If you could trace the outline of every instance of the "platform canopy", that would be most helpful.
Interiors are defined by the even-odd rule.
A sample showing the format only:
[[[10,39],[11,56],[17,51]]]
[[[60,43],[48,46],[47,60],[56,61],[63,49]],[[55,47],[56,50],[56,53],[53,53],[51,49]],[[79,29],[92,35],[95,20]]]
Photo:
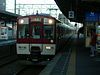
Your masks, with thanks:
[[[21,16],[10,12],[9,12],[2,10],[0,10],[0,20],[4,20],[7,21],[5,20],[10,21],[8,20],[12,21],[10,20],[15,21],[16,21],[17,17],[19,16]]]
[[[55,0],[56,3],[64,15],[72,21],[83,22],[84,22],[85,16],[86,13],[89,12],[94,12],[98,13],[96,12],[100,13],[100,0]],[[73,17],[69,17],[70,13],[69,14],[70,10],[72,12],[71,15]]]

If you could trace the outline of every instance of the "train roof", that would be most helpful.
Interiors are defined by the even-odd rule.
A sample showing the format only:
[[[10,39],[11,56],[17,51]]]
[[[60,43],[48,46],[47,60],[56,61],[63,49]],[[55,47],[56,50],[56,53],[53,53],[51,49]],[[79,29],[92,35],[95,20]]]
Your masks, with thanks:
[[[48,17],[55,18],[53,17],[49,14],[33,14],[31,15],[21,16],[18,18],[23,17],[27,17],[34,16],[38,16],[43,17],[41,16],[45,17]]]
[[[26,17],[37,16],[42,17],[51,18],[55,19],[58,23],[60,23],[62,22],[49,14],[43,14],[45,13],[41,14],[36,14],[23,16],[19,16],[18,18],[22,18]]]

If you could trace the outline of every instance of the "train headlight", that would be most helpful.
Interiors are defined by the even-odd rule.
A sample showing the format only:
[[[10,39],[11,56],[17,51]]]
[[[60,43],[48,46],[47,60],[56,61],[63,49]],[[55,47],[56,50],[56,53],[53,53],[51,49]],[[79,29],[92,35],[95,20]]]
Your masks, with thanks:
[[[55,41],[51,40],[49,41],[52,43]]]
[[[54,22],[54,20],[50,19],[49,20],[49,24],[53,24]]]
[[[49,50],[52,48],[49,46],[44,47]]]
[[[19,24],[23,24],[24,22],[23,18],[22,20],[21,18],[19,21]]]
[[[45,46],[45,49],[50,50],[55,48],[52,46]]]

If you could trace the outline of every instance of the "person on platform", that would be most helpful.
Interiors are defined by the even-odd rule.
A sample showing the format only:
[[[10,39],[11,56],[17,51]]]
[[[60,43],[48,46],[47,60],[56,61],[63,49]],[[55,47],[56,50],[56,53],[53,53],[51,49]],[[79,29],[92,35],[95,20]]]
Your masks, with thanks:
[[[91,55],[90,54],[91,57],[95,56],[96,46],[96,41],[97,37],[96,33],[96,29],[91,29],[91,41],[90,39],[91,51],[90,49]]]

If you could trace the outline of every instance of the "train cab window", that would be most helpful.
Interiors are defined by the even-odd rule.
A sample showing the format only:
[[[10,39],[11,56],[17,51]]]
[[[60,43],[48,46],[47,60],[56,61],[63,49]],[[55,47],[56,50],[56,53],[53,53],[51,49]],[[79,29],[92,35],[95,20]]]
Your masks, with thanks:
[[[37,39],[38,39],[42,36],[41,35],[40,29],[41,29],[39,25],[36,25],[32,26],[32,38]]]
[[[29,34],[29,29],[28,24],[22,24],[24,25],[19,25],[18,32],[18,38],[28,38],[29,36],[28,32]]]
[[[45,25],[44,28],[44,38],[49,39],[53,39],[54,37],[54,30],[53,25]]]

